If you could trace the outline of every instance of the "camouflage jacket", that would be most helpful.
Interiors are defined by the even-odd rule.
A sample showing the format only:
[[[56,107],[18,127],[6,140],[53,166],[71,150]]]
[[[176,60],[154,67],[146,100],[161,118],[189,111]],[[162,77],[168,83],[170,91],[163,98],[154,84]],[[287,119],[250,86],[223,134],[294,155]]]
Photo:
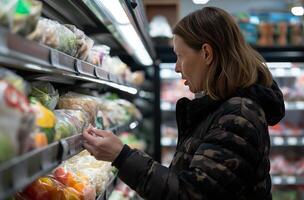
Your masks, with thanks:
[[[246,200],[265,200],[271,199],[271,187],[269,153],[270,142],[268,131],[268,125],[275,125],[284,115],[285,109],[281,92],[275,84],[270,88],[266,88],[259,85],[255,85],[238,91],[235,96],[225,101],[213,101],[208,95],[198,99],[190,100],[184,97],[178,101],[176,115],[179,134],[175,155],[169,168],[162,166],[147,155],[137,150],[131,150],[128,146],[124,146],[123,150],[113,163],[119,170],[119,177],[145,199],[192,199],[213,200],[217,199]]]

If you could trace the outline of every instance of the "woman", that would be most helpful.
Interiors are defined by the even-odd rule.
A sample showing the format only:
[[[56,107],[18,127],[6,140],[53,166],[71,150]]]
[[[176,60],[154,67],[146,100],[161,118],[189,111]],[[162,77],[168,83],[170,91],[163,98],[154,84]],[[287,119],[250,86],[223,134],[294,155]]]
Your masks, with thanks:
[[[271,199],[271,187],[269,153],[270,144],[268,126],[278,123],[285,113],[284,103],[281,91],[279,90],[261,56],[246,44],[240,30],[232,17],[222,9],[211,7],[206,7],[183,18],[174,28],[174,50],[177,56],[176,72],[181,74],[191,92],[195,93],[197,98],[193,100],[182,98],[177,102],[176,114],[178,129],[178,142],[173,160],[169,168],[162,166],[147,155],[139,151],[122,144],[120,140],[110,132],[90,128],[84,132],[85,146],[97,159],[109,161],[119,170],[118,176],[145,199],[209,199],[258,200]]]

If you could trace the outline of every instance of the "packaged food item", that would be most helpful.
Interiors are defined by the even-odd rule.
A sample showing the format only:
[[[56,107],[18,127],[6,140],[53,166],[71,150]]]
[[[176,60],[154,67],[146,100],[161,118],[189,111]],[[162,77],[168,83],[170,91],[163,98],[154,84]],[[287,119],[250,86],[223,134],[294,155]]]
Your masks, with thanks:
[[[39,129],[35,132],[38,132],[34,135],[36,146],[37,147],[41,147],[45,142],[45,138],[40,134],[45,134],[45,135],[47,139],[47,143],[51,144],[54,140],[55,134],[55,129],[56,117],[53,112],[45,107],[38,101],[34,98],[31,98],[31,104],[35,112],[36,116],[36,124]]]
[[[95,200],[96,198],[96,193],[95,188],[90,185],[89,182],[88,178],[84,175],[80,173],[77,173],[77,175],[70,171],[62,167],[58,167],[60,168],[55,169],[54,173],[54,177],[60,182],[65,185],[69,187],[71,187],[78,191],[81,195],[81,199],[86,200]]]
[[[8,83],[6,81],[0,80],[0,113],[1,117],[0,120],[1,140],[0,151],[1,151],[0,158],[0,162],[5,161],[16,155],[21,154],[30,150],[33,148],[33,144],[30,135],[34,129],[34,124],[35,120],[32,108],[30,106],[27,97]]]
[[[88,126],[89,124],[88,120],[88,116],[86,112],[80,110],[76,110],[60,109],[62,110],[58,109],[60,110],[55,110],[55,114],[56,112],[59,116],[59,114],[62,116],[66,117],[69,121],[69,122],[73,124],[77,131],[77,133],[82,133],[84,128]]]
[[[76,36],[71,30],[55,21],[49,19],[41,18],[40,18],[36,28],[35,31],[28,35],[28,39],[34,40],[63,52],[72,56],[75,56],[77,53],[77,40]]]
[[[10,26],[15,13],[16,7],[18,0],[0,0],[0,24],[1,24],[7,27],[11,27]]]
[[[54,112],[57,119],[57,121],[55,127],[55,133],[54,140],[57,141],[64,138],[74,135],[78,133],[76,127],[73,123],[69,116],[66,114],[64,112],[55,110]]]
[[[85,150],[73,157],[63,163],[62,167],[66,170],[74,173],[74,175],[82,177],[84,176],[88,179],[88,183],[95,188],[97,195],[101,193],[105,188],[108,182],[113,175],[114,168],[112,167],[110,162],[100,161],[96,160],[93,156],[90,155],[88,151]]]
[[[76,35],[76,40],[77,52],[75,56],[80,59],[83,60],[85,60],[88,56],[90,49],[93,47],[94,41],[84,34],[84,32],[76,28],[76,26],[72,25],[65,24],[67,25],[64,25]]]
[[[108,71],[106,62],[107,64],[108,59],[112,59],[111,58],[109,54],[110,54],[110,47],[109,47],[105,45],[95,45],[90,51],[88,56],[87,61],[88,62],[97,66],[100,66],[103,67],[106,71],[107,69]]]
[[[22,192],[17,197],[21,198],[25,200],[77,200],[81,200],[81,194],[76,190],[74,188],[68,187],[64,185],[55,179],[49,176],[43,176],[35,181]]]
[[[11,71],[4,68],[0,68],[0,80],[4,80],[5,81],[13,86],[22,93],[26,95],[28,90],[28,88],[27,84],[23,79],[23,78],[16,74],[12,72]]]
[[[56,106],[59,99],[59,95],[57,90],[50,84],[52,83],[39,81],[38,82],[34,82],[30,85],[32,86],[30,96],[36,98],[40,103],[46,107],[51,110],[54,110]]]
[[[38,1],[32,0],[1,0],[0,3],[0,23],[4,25],[9,27],[12,32],[20,34],[25,36],[26,35],[32,32],[35,28],[37,24],[39,18],[41,14],[42,7],[42,3]]]
[[[64,109],[81,110],[86,112],[88,116],[88,122],[92,124],[93,125],[95,125],[96,118],[97,114],[98,106],[97,99],[93,97],[85,95],[79,94],[72,92],[68,92],[68,93],[60,97],[59,101],[58,106],[60,109]]]

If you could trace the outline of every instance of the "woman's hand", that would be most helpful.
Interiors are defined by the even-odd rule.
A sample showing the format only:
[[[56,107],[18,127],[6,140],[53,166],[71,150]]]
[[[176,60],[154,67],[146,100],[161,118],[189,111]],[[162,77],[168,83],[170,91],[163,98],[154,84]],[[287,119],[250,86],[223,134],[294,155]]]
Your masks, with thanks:
[[[84,130],[83,134],[84,140],[85,138],[84,146],[97,160],[101,160],[106,161],[113,162],[117,157],[121,151],[123,147],[123,144],[119,138],[111,132],[98,129],[94,128],[90,125],[88,128]]]

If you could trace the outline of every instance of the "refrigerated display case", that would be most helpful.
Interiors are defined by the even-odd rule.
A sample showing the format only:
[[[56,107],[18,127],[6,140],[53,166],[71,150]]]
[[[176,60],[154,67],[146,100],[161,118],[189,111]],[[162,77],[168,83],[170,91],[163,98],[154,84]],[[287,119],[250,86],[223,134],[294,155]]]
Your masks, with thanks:
[[[134,105],[128,102],[144,102],[146,106],[153,107],[155,89],[152,81],[154,74],[154,64],[155,56],[144,26],[144,17],[138,1],[137,6],[129,1],[116,1],[121,8],[127,18],[124,27],[128,26],[134,35],[130,35],[127,42],[119,30],[120,24],[115,21],[107,5],[113,1],[104,1],[103,6],[96,1],[39,1],[43,19],[36,16],[36,33],[30,37],[15,31],[10,25],[0,22],[0,68],[10,71],[21,78],[16,81],[11,81],[11,77],[1,74],[0,82],[8,88],[14,88],[6,91],[14,91],[18,96],[4,97],[19,102],[23,110],[28,103],[38,104],[35,109],[45,112],[48,117],[36,123],[35,128],[40,131],[34,138],[38,145],[16,155],[5,155],[0,162],[0,199],[6,199],[17,194],[16,199],[21,198],[20,193],[24,189],[33,191],[44,184],[58,185],[62,194],[74,194],[70,188],[71,184],[78,190],[81,184],[75,186],[76,182],[50,178],[46,176],[55,173],[58,166],[64,165],[79,156],[83,154],[83,140],[81,130],[90,123],[117,134],[130,130],[135,133],[150,129],[144,134],[150,134],[152,142],[148,145],[153,146],[153,128],[145,128],[145,124],[153,124],[154,113],[158,108],[147,110],[142,106],[138,106],[142,111],[143,117],[134,113]],[[116,176],[109,176],[104,186],[98,194],[97,199],[108,199],[117,181]],[[141,50],[146,52],[145,57],[140,57],[130,42],[133,36],[141,46]],[[94,46],[101,45],[108,45],[111,49],[110,53],[105,53],[105,48],[96,55],[93,45],[88,45],[90,40],[94,41]],[[21,80],[27,83],[28,88],[35,88],[35,93],[26,91],[21,95],[18,89]],[[59,102],[48,104],[43,101],[51,96],[51,91]],[[71,91],[78,93],[63,103],[59,103],[66,94],[71,95]],[[87,59],[88,55],[83,55],[87,51],[97,58],[97,63]],[[0,110],[2,122],[7,112],[5,106]],[[37,1],[23,0],[23,9],[27,10],[28,3]],[[39,86],[49,84],[54,86],[54,90],[42,88]],[[51,127],[47,127],[50,123],[50,116],[56,117]],[[95,113],[93,108],[96,101],[99,106]],[[12,118],[9,123],[13,124],[19,122]],[[6,144],[1,143],[2,148],[10,147]],[[105,56],[110,67],[106,68]],[[78,127],[80,121],[88,121],[83,124]],[[94,159],[89,155],[84,155],[89,159]],[[51,25],[56,28],[48,31]],[[149,67],[152,73],[146,72]],[[71,51],[75,47],[77,52]],[[134,72],[141,69],[141,73]],[[106,95],[109,91],[113,95]],[[31,138],[33,133],[28,133],[28,134]],[[0,3],[8,3],[6,0]],[[83,116],[80,112],[86,112]],[[5,123],[1,123],[1,129]],[[144,77],[146,82],[142,83]],[[54,134],[52,138],[47,137]],[[77,99],[79,96],[84,99]],[[127,68],[127,64],[131,69]]]

